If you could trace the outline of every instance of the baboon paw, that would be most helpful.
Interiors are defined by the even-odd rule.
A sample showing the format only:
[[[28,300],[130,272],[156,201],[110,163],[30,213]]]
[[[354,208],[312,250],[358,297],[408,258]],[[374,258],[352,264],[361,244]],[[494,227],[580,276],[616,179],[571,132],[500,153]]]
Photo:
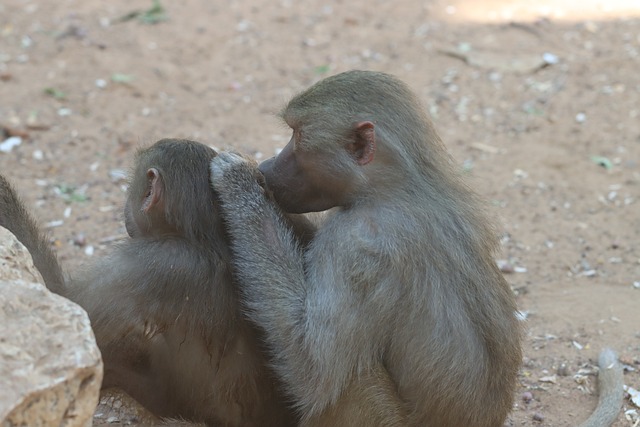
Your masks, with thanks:
[[[220,152],[211,162],[210,166],[212,182],[216,183],[223,179],[224,175],[229,171],[249,162],[237,153],[229,152]]]
[[[258,187],[256,173],[259,173],[255,161],[250,160],[234,152],[221,152],[211,161],[210,168],[211,185],[214,190],[220,193],[234,193],[238,192],[249,191],[254,187]]]

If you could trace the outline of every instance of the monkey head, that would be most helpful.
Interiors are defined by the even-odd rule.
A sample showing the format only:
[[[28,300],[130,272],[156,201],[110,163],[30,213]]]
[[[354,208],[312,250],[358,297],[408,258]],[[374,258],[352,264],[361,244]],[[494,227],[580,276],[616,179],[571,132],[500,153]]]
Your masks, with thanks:
[[[170,232],[174,228],[167,222],[164,214],[165,196],[165,187],[162,175],[155,167],[149,167],[144,174],[134,176],[130,185],[129,192],[125,206],[125,226],[128,233],[131,237],[138,237],[152,234],[155,232]]]
[[[346,207],[395,194],[399,189],[421,184],[425,180],[434,187],[441,186],[442,176],[451,176],[452,161],[437,135],[418,98],[409,87],[397,79],[382,73],[354,70],[326,78],[294,97],[281,112],[281,117],[293,131],[291,140],[278,156],[261,163],[260,169],[274,198],[289,213],[301,213],[324,210],[334,207]]]
[[[363,179],[361,168],[373,161],[376,148],[374,125],[371,121],[362,121],[347,127],[345,134],[337,136],[341,144],[335,144],[331,141],[321,145],[314,134],[310,134],[308,140],[304,123],[289,122],[294,132],[289,142],[277,156],[261,163],[259,169],[263,174],[268,188],[278,204],[288,213],[301,213],[322,211],[335,207],[348,205],[356,195],[358,185]]]
[[[144,236],[179,235],[198,240],[211,235],[212,231],[220,229],[221,223],[217,214],[216,197],[209,183],[209,163],[217,154],[211,147],[193,141],[173,139],[163,139],[149,147],[138,151],[131,177],[125,209],[125,224],[128,234],[133,238]]]

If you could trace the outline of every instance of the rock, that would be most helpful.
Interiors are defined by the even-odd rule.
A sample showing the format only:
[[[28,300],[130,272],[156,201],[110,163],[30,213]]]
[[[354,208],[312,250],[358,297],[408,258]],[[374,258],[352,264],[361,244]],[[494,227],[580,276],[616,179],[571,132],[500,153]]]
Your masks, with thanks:
[[[145,408],[123,391],[118,389],[108,389],[101,392],[99,404],[94,415],[93,422],[94,427],[106,425],[115,426],[121,425],[134,426],[153,426],[168,425],[145,409]],[[195,424],[186,423],[185,425],[196,427]],[[170,425],[176,425],[173,421]]]
[[[103,370],[101,357],[94,338],[86,312],[76,304],[47,290],[33,264],[30,255],[11,233],[0,227],[0,326],[0,423],[4,426],[91,426],[93,411],[97,405]]]
[[[31,256],[24,246],[17,240],[13,234],[3,227],[0,227],[0,280],[10,281],[13,280],[21,280],[34,283],[44,283],[42,277],[33,264]]]

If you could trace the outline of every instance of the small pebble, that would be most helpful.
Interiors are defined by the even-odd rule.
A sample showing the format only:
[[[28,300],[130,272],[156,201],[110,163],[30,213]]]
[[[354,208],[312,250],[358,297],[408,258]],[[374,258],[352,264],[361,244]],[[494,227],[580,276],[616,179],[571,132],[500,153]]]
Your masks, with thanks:
[[[250,26],[250,22],[246,20],[241,20],[237,25],[236,27],[237,31],[242,32],[244,32],[248,30]]]
[[[568,366],[564,363],[563,363],[558,367],[557,371],[557,375],[565,377],[570,375],[570,372]]]
[[[501,73],[497,72],[494,71],[489,74],[489,80],[494,83],[498,83],[502,81],[502,77],[503,78]]]
[[[557,64],[559,61],[559,59],[557,55],[550,53],[547,52],[543,54],[543,59],[545,62],[545,63],[550,65]]]
[[[543,383],[549,383],[556,384],[557,382],[557,380],[556,375],[550,375],[546,376],[539,378],[539,381]]]
[[[529,391],[526,391],[522,393],[522,400],[526,403],[528,403],[532,401],[534,397],[533,398],[533,394]]]
[[[56,220],[46,223],[45,226],[47,228],[53,228],[62,226],[64,223],[64,221],[62,220]]]
[[[582,113],[578,113],[575,118],[576,122],[579,123],[584,123],[586,120],[586,114]]]
[[[541,414],[539,413],[535,413],[532,417],[533,421],[540,422],[544,421],[545,417]]]
[[[1,143],[0,144],[0,152],[8,153],[16,146],[20,145],[22,142],[22,138],[17,136],[13,136],[8,138]]]
[[[510,273],[514,273],[515,269],[513,265],[506,260],[497,260],[497,264],[501,272],[509,274]]]
[[[84,247],[86,244],[86,237],[84,233],[79,233],[75,235],[73,239],[73,244],[80,247]]]
[[[112,182],[115,183],[120,183],[126,181],[127,177],[127,175],[126,171],[118,169],[113,169],[109,171],[109,175]]]

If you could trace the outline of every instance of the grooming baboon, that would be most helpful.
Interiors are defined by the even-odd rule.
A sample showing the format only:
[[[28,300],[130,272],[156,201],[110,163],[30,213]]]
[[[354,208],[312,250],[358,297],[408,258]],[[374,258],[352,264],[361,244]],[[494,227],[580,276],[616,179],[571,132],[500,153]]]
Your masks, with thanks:
[[[350,396],[342,392],[369,375],[371,369],[386,369],[392,381],[384,389],[392,401],[402,402],[396,412],[408,414],[400,425],[443,426],[500,426],[511,408],[517,371],[521,362],[521,327],[515,315],[515,298],[493,259],[497,237],[485,216],[479,199],[461,180],[454,165],[414,95],[398,80],[381,73],[351,72],[328,78],[293,98],[281,115],[293,131],[293,138],[278,157],[260,165],[268,188],[286,212],[305,212],[339,208],[323,224],[305,253],[299,249],[277,206],[266,199],[255,179],[254,166],[224,152],[212,162],[212,183],[220,198],[222,215],[228,225],[237,273],[250,314],[265,330],[279,374],[302,411],[305,421],[312,425]],[[352,424],[365,425],[365,420],[354,420]]]
[[[0,175],[0,224],[12,231],[29,250],[48,287],[53,291],[79,303],[89,314],[95,335],[103,356],[105,371],[103,387],[119,386],[157,415],[201,421],[217,426],[284,426],[296,423],[264,358],[257,329],[242,316],[230,270],[230,251],[217,211],[218,203],[209,183],[209,162],[217,154],[210,148],[197,142],[166,139],[137,154],[125,210],[126,227],[130,237],[92,265],[73,275],[65,278],[47,241],[7,181]],[[301,235],[306,231],[304,221],[297,223]]]
[[[293,131],[292,139],[278,156],[259,165],[269,192],[286,212],[303,213],[334,208],[305,252],[296,242],[278,206],[272,202],[255,179],[255,165],[234,154],[222,153],[212,161],[212,183],[221,200],[221,211],[230,236],[234,263],[245,303],[254,322],[264,328],[277,371],[302,413],[304,425],[474,427],[501,427],[512,406],[516,377],[521,361],[521,327],[517,319],[515,298],[493,259],[498,239],[475,193],[467,187],[414,94],[398,79],[382,73],[353,71],[325,79],[293,98],[281,114]]]

